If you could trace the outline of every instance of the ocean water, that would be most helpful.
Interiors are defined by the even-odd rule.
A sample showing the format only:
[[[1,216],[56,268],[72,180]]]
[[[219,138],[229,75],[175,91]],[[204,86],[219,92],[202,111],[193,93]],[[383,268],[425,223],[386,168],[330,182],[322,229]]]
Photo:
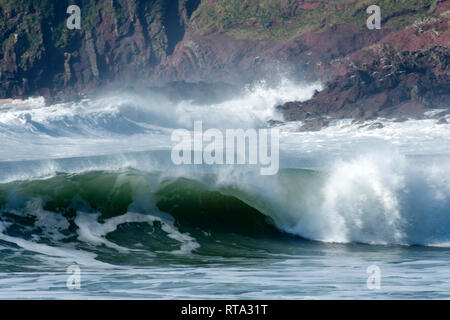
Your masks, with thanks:
[[[190,101],[174,101],[154,93],[114,93],[76,102],[46,106],[42,98],[1,101],[0,106],[0,298],[61,299],[85,298],[190,299],[228,298],[233,299],[450,299],[450,125],[437,125],[434,119],[397,122],[379,119],[385,126],[381,129],[372,130],[344,119],[318,132],[298,132],[301,122],[280,125],[280,171],[274,176],[261,176],[256,166],[173,165],[170,159],[172,130],[182,128],[191,130],[194,121],[202,120],[205,128],[264,128],[269,119],[282,119],[273,106],[287,101],[308,99],[321,84],[297,84],[286,80],[275,86],[259,83],[249,87],[234,98],[214,103],[198,105]],[[80,271],[80,289],[66,286],[74,266]],[[373,268],[379,273],[379,286],[373,287]]]

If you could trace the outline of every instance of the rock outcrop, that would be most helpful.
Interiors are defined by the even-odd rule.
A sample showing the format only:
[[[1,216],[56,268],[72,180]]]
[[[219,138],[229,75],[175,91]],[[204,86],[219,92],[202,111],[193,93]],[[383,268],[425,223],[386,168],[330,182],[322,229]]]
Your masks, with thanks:
[[[380,117],[401,120],[409,118],[423,119],[427,111],[439,109],[450,110],[450,1],[437,1],[434,9],[435,17],[422,17],[401,30],[387,34],[373,44],[342,57],[338,57],[316,67],[315,74],[324,79],[329,79],[324,90],[315,94],[313,98],[305,102],[290,102],[278,108],[287,120],[299,120],[304,122],[301,130],[318,130],[327,125],[334,119],[352,119],[358,122],[362,122]],[[446,112],[439,112],[441,117]]]
[[[380,60],[376,60],[352,71],[342,76],[338,76],[327,84],[324,90],[315,94],[313,98],[305,102],[291,102],[278,107],[287,120],[300,120],[305,122],[302,130],[316,130],[328,124],[331,119],[352,119],[359,122],[380,118],[386,118],[402,120],[409,117],[414,118],[423,118],[425,112],[435,109],[450,109],[450,48],[437,46],[426,50],[395,52],[388,51]]]

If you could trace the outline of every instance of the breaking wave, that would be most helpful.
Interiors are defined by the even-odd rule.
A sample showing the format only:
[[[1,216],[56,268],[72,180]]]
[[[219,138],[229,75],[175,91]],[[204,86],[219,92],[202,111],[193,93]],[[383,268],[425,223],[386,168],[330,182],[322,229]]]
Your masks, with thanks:
[[[326,171],[295,169],[284,169],[274,176],[261,176],[256,172],[233,169],[223,169],[201,174],[180,170],[169,175],[163,171],[143,171],[132,168],[117,170],[59,173],[44,179],[31,179],[0,184],[1,232],[0,239],[25,249],[59,257],[82,251],[85,259],[95,257],[103,262],[122,261],[117,256],[135,257],[140,252],[150,259],[155,254],[189,254],[206,252],[224,256],[234,245],[245,246],[256,239],[306,239],[326,242],[446,246],[450,241],[450,166],[439,164],[423,166],[400,155],[365,154],[350,161],[343,161]]]
[[[262,83],[246,89],[246,93],[233,99],[206,106],[187,101],[172,102],[163,96],[124,94],[71,103],[47,106],[42,99],[1,102],[0,122],[0,247],[34,252],[45,256],[47,263],[53,257],[82,264],[153,264],[169,256],[215,255],[219,256],[254,255],[261,251],[279,252],[263,242],[269,239],[283,242],[311,240],[334,243],[348,243],[450,246],[450,167],[448,127],[438,127],[429,120],[400,123],[386,123],[384,128],[372,132],[349,125],[331,127],[318,132],[296,132],[294,122],[281,127],[282,169],[275,176],[259,176],[259,170],[238,166],[208,167],[178,167],[168,163],[171,129],[176,128],[190,128],[194,120],[202,120],[206,127],[263,127],[267,120],[279,117],[272,107],[285,101],[308,99],[321,85],[300,86],[287,82],[271,89]]]

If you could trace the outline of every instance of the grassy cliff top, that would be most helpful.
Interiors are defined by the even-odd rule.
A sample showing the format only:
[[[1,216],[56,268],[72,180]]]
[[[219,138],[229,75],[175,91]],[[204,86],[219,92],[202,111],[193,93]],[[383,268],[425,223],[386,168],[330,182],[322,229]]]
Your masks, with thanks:
[[[316,0],[204,0],[193,15],[191,22],[196,33],[204,35],[220,32],[239,39],[272,40],[288,40],[309,32],[319,32],[334,25],[345,24],[352,25],[360,29],[365,28],[366,22],[369,16],[366,12],[367,7],[374,4],[380,6],[382,19],[384,27],[396,30],[411,24],[420,17],[431,16],[438,0]]]

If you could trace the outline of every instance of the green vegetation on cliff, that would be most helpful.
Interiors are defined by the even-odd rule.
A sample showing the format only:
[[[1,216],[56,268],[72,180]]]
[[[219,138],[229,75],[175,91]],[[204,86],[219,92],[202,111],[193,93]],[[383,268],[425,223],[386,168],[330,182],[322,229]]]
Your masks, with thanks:
[[[165,0],[80,0],[76,1],[62,0],[0,0],[0,96],[16,96],[43,88],[65,87],[70,83],[83,84],[92,81],[106,81],[116,75],[132,77],[139,71],[149,69],[158,64],[170,54],[177,43],[182,39],[192,6],[197,0],[180,0],[176,2]],[[72,3],[81,7],[81,30],[70,30],[66,27],[67,9]]]
[[[427,21],[437,19],[424,19],[448,10],[442,0],[132,0],[0,0],[0,97],[22,97],[33,93],[49,95],[68,89],[78,92],[116,81],[126,83],[153,77],[158,80],[210,79],[209,75],[217,73],[225,79],[234,74],[244,74],[250,78],[258,73],[264,63],[268,65],[277,59],[277,52],[270,51],[273,46],[281,43],[280,56],[292,66],[302,71],[311,70],[317,63],[345,55],[377,42],[386,35],[403,29],[420,19]],[[381,8],[383,32],[366,32],[367,6],[378,4]],[[66,26],[68,15],[66,11],[70,4],[77,4],[81,9],[81,30],[69,30]],[[433,32],[439,36],[446,23],[434,26]],[[235,39],[260,41],[248,45]],[[219,35],[228,35],[227,40]]]
[[[326,0],[282,0],[278,1],[268,0],[207,0],[202,2],[192,18],[192,23],[197,33],[204,35],[217,32],[221,32],[233,37],[242,39],[269,40],[287,40],[309,32],[318,32],[332,26],[340,24],[350,24],[360,29],[365,28],[367,18],[366,7],[375,4],[381,7],[383,20],[385,27],[393,29],[400,29],[413,22],[419,17],[424,17],[430,15],[436,4],[436,0],[342,0],[338,1]]]

